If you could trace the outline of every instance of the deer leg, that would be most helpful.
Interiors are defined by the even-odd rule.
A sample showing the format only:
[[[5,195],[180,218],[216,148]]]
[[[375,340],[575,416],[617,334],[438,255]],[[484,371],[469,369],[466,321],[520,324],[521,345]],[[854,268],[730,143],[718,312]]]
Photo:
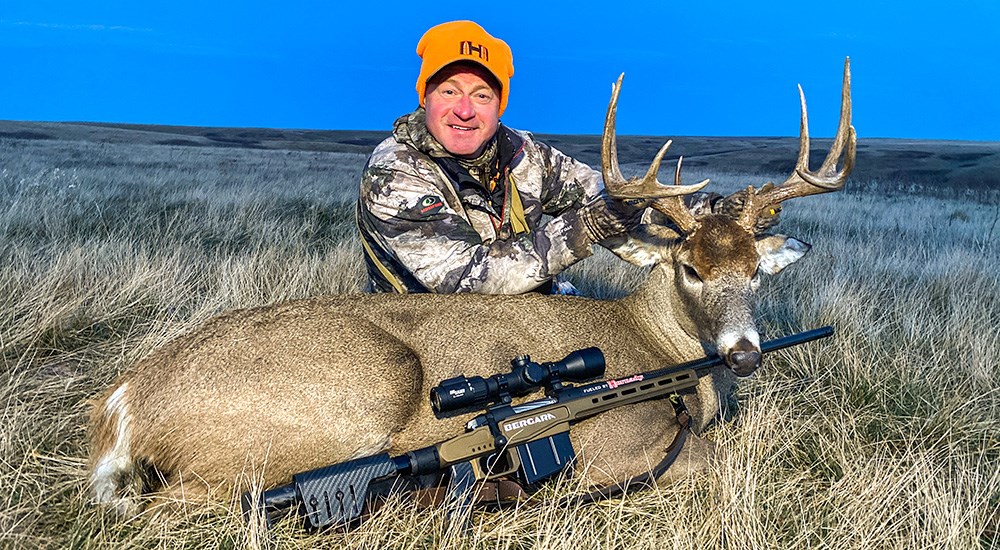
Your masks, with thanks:
[[[664,456],[680,427],[672,406],[665,400],[657,400],[612,410],[581,423],[571,434],[578,456],[578,472],[588,484],[606,485],[649,472]],[[688,442],[695,438],[688,436]]]
[[[600,420],[573,437],[578,453],[577,477],[586,485],[604,486],[622,482],[649,472],[664,459],[680,428],[672,408],[664,399],[610,411],[592,420]],[[681,451],[673,463],[657,481],[662,484],[670,483],[706,469],[714,452],[714,443],[693,434],[688,434]]]

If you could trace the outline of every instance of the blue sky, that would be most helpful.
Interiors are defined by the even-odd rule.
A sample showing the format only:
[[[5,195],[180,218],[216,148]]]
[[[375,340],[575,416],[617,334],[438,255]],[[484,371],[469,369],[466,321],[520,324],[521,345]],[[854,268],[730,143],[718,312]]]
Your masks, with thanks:
[[[452,19],[473,19],[513,47],[515,69],[505,124],[543,133],[599,133],[613,80],[626,72],[618,119],[620,134],[752,136],[796,136],[798,128],[797,82],[805,88],[814,136],[834,133],[843,58],[852,57],[854,122],[860,136],[926,139],[1000,140],[1000,0],[962,2],[796,1],[756,2],[518,2],[438,3],[173,0],[169,2],[5,0],[0,4],[0,119],[117,122],[214,126],[387,130],[395,118],[417,106],[414,84],[420,62],[414,51],[419,37],[429,26]]]

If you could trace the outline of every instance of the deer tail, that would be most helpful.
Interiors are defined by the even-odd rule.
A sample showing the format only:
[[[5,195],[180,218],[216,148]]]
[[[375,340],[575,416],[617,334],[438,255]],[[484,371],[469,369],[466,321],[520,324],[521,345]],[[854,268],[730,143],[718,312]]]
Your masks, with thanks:
[[[90,474],[91,496],[98,505],[111,505],[120,515],[127,515],[139,511],[135,502],[142,486],[139,466],[132,452],[132,437],[128,382],[124,382],[108,395],[97,402],[91,412],[90,433],[91,448],[90,453]]]

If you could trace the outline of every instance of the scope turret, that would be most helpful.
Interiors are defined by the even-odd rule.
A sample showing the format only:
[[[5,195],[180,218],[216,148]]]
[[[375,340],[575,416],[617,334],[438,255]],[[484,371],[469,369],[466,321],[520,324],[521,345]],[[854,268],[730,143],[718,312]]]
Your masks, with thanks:
[[[512,397],[524,396],[544,386],[549,390],[558,390],[563,381],[582,382],[603,376],[605,371],[605,360],[600,348],[592,347],[572,352],[560,361],[539,364],[531,361],[529,356],[520,356],[511,361],[511,372],[493,375],[488,378],[459,376],[445,380],[430,390],[430,401],[435,415],[439,418],[448,417],[480,410],[496,403],[509,402]]]

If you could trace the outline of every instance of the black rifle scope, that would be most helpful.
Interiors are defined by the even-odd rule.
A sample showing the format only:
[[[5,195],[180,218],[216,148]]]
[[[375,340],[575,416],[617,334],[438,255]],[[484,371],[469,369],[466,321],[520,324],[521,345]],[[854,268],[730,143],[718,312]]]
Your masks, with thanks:
[[[581,382],[604,376],[605,359],[600,349],[596,346],[572,352],[560,361],[539,364],[531,361],[529,356],[520,356],[511,361],[511,373],[493,375],[488,378],[459,376],[445,380],[430,390],[430,401],[436,417],[443,418],[480,410],[494,403],[507,402],[513,397],[524,396],[545,385],[550,389],[558,389],[563,380]]]

